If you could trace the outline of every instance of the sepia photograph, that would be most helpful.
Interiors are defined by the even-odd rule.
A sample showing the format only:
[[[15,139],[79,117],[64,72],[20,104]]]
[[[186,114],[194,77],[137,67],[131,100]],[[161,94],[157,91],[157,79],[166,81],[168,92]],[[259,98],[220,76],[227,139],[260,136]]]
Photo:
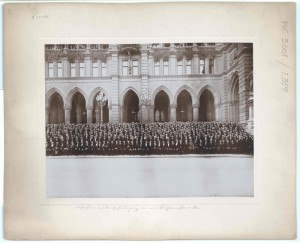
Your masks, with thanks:
[[[150,43],[146,44],[45,44],[46,164],[46,177],[47,197],[61,198],[78,197],[167,197],[254,196],[254,175],[253,74],[253,43]]]

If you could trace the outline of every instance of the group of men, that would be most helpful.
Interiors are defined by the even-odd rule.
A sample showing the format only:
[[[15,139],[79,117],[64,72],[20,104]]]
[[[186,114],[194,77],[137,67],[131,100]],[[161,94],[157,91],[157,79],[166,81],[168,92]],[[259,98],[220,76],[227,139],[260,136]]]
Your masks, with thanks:
[[[210,122],[156,122],[154,123],[132,123],[78,124],[50,124],[46,125],[46,152],[47,156],[73,155],[139,155],[162,154],[210,154],[214,153],[247,154],[253,154],[253,136],[247,133],[241,125],[232,123]]]

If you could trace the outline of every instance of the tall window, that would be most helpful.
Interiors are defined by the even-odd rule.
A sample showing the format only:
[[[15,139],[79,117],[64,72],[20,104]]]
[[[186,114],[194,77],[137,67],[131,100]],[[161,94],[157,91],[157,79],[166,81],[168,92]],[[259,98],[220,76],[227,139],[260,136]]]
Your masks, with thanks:
[[[128,61],[123,60],[122,65],[122,72],[123,76],[128,76]]]
[[[189,60],[186,60],[186,74],[189,75],[191,74],[191,60],[187,59]]]
[[[62,77],[63,75],[63,69],[62,62],[58,62],[57,65],[57,73],[58,77]]]
[[[80,72],[80,77],[84,77],[85,75],[85,65],[83,61],[82,60],[79,64]]]
[[[101,62],[101,75],[103,76],[107,76],[107,63],[105,62]]]
[[[182,75],[183,74],[182,61],[178,61],[177,64],[177,73],[178,75]]]
[[[163,64],[163,69],[164,75],[168,75],[169,73],[169,61],[164,61]]]
[[[214,72],[214,60],[213,59],[209,59],[209,74],[213,74]]]
[[[204,74],[205,72],[205,60],[204,59],[200,59],[200,74]]]
[[[159,61],[155,61],[154,66],[154,74],[156,75],[160,75],[160,62]]]
[[[97,77],[98,75],[98,61],[93,61],[92,64],[92,75],[93,77]]]
[[[48,77],[54,77],[54,66],[53,62],[49,62],[48,65]]]
[[[137,60],[133,60],[133,70],[132,70],[133,72],[133,76],[138,76],[139,74],[139,72],[138,67],[139,69],[138,65],[138,61]]]
[[[71,77],[76,77],[76,67],[75,62],[71,62],[70,65]]]

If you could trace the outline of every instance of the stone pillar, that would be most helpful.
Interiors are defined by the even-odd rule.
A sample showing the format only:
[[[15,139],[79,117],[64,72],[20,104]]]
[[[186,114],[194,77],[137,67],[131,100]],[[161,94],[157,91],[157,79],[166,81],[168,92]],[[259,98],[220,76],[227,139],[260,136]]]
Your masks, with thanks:
[[[53,61],[54,75],[54,77],[58,77],[58,69],[57,64],[58,66],[57,61]]]
[[[205,74],[209,74],[209,59],[207,56],[205,59]]]
[[[216,104],[215,107],[215,121],[219,121],[220,119],[219,113],[220,109],[220,104]]]
[[[69,77],[70,75],[70,67],[69,63],[68,58],[64,57],[62,60],[63,70],[63,77]]]
[[[160,71],[159,75],[163,75],[163,58],[160,58]]]
[[[87,113],[87,122],[88,124],[92,123],[92,122],[93,107],[92,106],[88,106],[86,107]]]
[[[45,109],[45,123],[46,125],[49,124],[49,107],[46,106]]]
[[[169,74],[171,75],[175,75],[176,73],[176,51],[174,43],[171,43],[170,46],[170,50],[169,65]]]
[[[71,122],[71,107],[69,106],[64,106],[65,114],[65,123],[68,124]]]
[[[75,65],[76,69],[75,67],[76,77],[80,77],[80,73],[79,60],[75,60]]]
[[[193,121],[198,121],[199,119],[199,106],[196,104],[194,104],[193,107]]]
[[[120,116],[119,105],[120,107],[119,100],[119,79],[118,74],[119,76],[118,55],[118,50],[117,45],[109,45],[110,59],[109,66],[109,70],[111,77],[111,93],[110,91],[111,97],[111,118],[110,122],[120,122]]]
[[[92,77],[92,65],[90,56],[86,56],[84,61],[85,65],[85,77]]]
[[[183,56],[182,63],[182,70],[183,68],[182,73],[184,76],[186,73],[186,56]]]
[[[48,62],[47,60],[45,63],[45,77],[48,78],[49,76]]]
[[[143,75],[149,75],[148,60],[148,50],[147,45],[143,44],[142,46],[141,44],[141,51],[140,49],[141,55],[140,74]]]
[[[178,107],[174,104],[175,105],[170,105],[170,112],[171,110],[170,114],[171,114],[170,120],[171,122],[175,122],[176,120],[176,107]]]
[[[154,105],[150,105],[149,108],[149,122],[154,122]]]
[[[146,104],[142,104],[140,107],[141,117],[141,122],[148,122],[148,119],[147,108]]]
[[[100,107],[97,105],[95,109],[95,113],[96,123],[100,123]]]
[[[194,54],[193,56],[192,63],[192,74],[199,74],[199,58],[198,54]]]

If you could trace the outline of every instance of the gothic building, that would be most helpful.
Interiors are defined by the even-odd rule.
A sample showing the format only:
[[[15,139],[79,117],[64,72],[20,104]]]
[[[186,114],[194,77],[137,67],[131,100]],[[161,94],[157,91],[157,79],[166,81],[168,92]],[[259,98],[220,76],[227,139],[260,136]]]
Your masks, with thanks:
[[[106,44],[60,44],[45,45],[46,112],[46,123],[79,123],[112,122],[129,122],[138,121],[142,122],[171,121],[204,121],[239,122],[252,131],[253,125],[253,45],[248,43],[157,43],[153,44],[122,44],[118,45]],[[101,112],[96,100],[99,90],[108,98]]]

